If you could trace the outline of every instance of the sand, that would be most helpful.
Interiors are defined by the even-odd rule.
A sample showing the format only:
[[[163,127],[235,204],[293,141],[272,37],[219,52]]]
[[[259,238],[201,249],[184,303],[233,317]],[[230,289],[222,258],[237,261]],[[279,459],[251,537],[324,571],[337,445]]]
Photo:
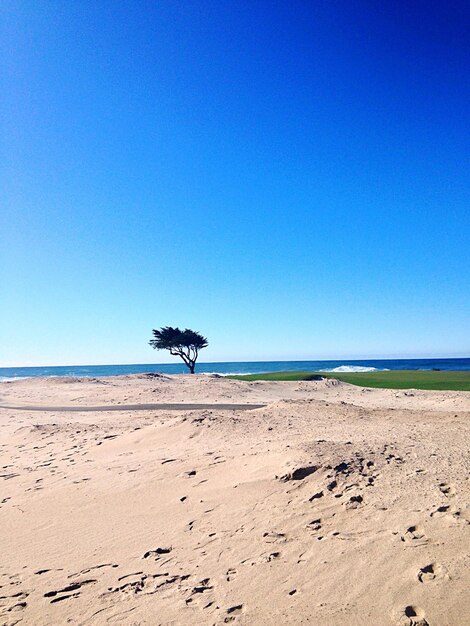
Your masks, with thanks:
[[[5,624],[144,624],[347,625],[448,626],[470,624],[469,393],[364,389],[333,381],[291,382],[245,382],[205,376],[133,376],[94,379],[33,379],[0,384],[0,405],[35,406],[36,410],[0,408],[0,623]],[[139,410],[135,404],[182,404],[186,407]],[[254,410],[190,406],[195,405],[265,405]],[[91,407],[90,411],[37,410],[42,407]],[[113,411],[92,409],[112,405]]]

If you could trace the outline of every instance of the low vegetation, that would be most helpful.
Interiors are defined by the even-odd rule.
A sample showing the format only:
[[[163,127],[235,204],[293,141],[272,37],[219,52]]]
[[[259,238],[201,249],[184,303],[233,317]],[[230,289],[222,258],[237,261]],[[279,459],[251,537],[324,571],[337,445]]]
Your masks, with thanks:
[[[242,380],[295,381],[317,380],[321,378],[330,378],[365,387],[397,389],[459,390],[470,391],[470,371],[434,371],[412,370],[395,370],[389,371],[342,373],[330,373],[299,371],[279,372],[230,376],[230,378]]]

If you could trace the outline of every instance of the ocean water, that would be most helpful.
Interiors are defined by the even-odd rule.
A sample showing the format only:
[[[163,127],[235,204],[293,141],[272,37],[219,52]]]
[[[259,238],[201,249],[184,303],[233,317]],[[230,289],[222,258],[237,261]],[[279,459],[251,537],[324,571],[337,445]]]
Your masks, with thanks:
[[[379,360],[375,359],[357,360],[281,361],[197,363],[196,367],[196,373],[216,373],[221,375],[258,373],[282,371],[308,371],[343,372],[397,370],[470,370],[470,358],[447,358],[445,359],[395,359]],[[20,367],[0,368],[0,381],[6,381],[20,378],[62,376],[84,376],[97,377],[152,372],[175,374],[188,373],[187,369],[181,361],[170,364],[101,365],[78,366]]]

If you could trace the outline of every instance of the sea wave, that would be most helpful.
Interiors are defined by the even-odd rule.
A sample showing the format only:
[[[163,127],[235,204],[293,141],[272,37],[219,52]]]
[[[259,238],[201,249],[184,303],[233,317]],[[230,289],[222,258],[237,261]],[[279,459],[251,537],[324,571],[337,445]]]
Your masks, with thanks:
[[[373,367],[361,366],[346,365],[342,365],[335,368],[323,369],[318,371],[333,373],[345,373],[366,372],[389,371],[385,369],[381,369]]]
[[[12,382],[14,381],[27,379],[32,377],[22,376],[16,376],[14,377],[0,377],[0,383],[5,382]]]

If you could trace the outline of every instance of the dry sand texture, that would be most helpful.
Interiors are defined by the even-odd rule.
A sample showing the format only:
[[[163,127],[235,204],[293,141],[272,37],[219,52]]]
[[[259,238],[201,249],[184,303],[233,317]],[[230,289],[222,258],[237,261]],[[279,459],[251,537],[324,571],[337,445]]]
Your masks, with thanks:
[[[263,624],[456,626],[470,624],[469,393],[367,390],[331,381],[309,382],[241,382],[203,376],[133,376],[97,379],[35,379],[1,384],[0,404],[84,405],[152,403],[261,403],[266,407],[250,411],[195,410],[183,411],[44,412],[0,409],[0,524],[0,617],[3,624],[166,624]]]

